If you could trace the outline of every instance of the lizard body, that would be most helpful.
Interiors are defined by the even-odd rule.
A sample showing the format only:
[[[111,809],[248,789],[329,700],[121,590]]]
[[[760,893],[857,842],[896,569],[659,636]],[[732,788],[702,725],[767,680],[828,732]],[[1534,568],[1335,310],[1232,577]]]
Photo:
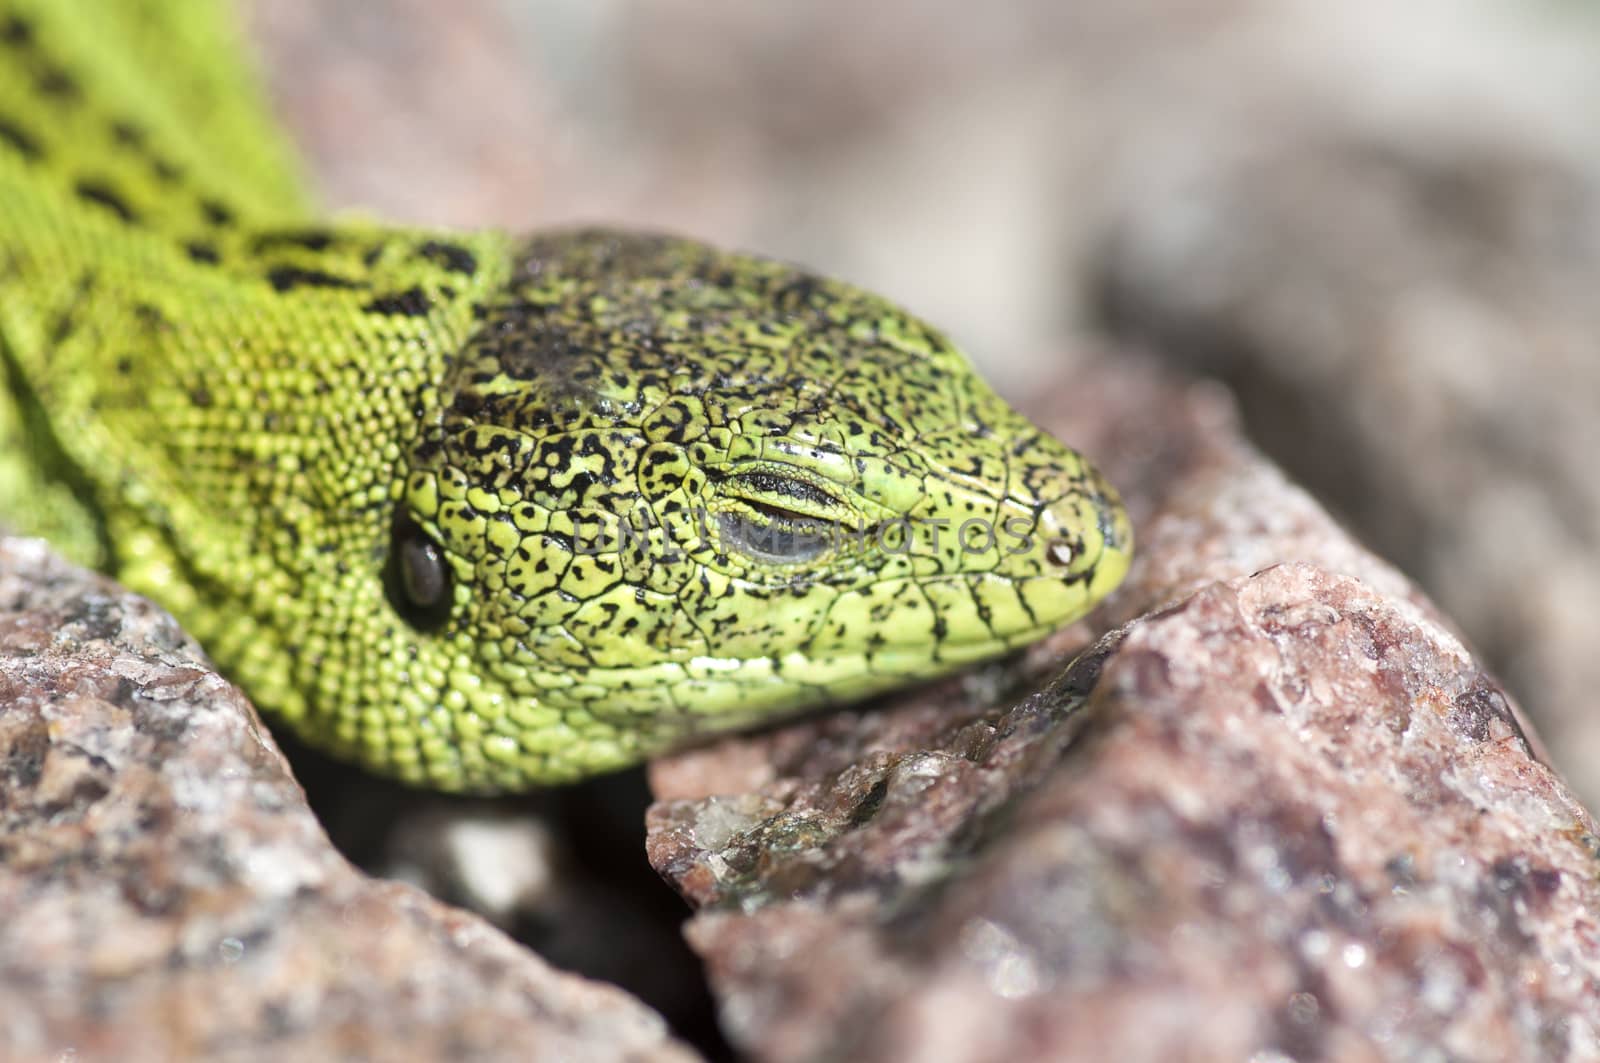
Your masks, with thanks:
[[[928,678],[1027,643],[1084,613],[1123,577],[1132,541],[1117,495],[1080,455],[1040,432],[993,394],[941,333],[870,293],[779,263],[669,237],[586,229],[522,237],[313,220],[293,164],[214,2],[0,2],[0,516],[163,603],[253,697],[312,743],[402,780],[446,790],[516,790],[624,765],[691,737]]]

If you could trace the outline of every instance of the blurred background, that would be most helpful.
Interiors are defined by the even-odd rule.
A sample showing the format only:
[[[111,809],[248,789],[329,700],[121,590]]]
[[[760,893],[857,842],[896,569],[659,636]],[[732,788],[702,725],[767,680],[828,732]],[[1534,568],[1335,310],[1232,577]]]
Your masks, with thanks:
[[[325,204],[419,222],[524,229],[596,220],[672,230],[796,260],[889,294],[953,333],[1000,390],[1021,404],[1102,358],[1142,352],[1230,385],[1253,438],[1373,547],[1425,585],[1535,718],[1557,763],[1594,808],[1600,793],[1600,356],[1600,7],[1568,1],[1069,0],[714,3],[703,0],[396,0],[382,5],[286,0],[240,0],[280,112],[308,157]]]

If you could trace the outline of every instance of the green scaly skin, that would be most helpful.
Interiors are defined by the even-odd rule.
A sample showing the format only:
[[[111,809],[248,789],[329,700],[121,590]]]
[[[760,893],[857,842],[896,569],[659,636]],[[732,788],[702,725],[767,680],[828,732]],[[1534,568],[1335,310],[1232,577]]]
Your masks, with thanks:
[[[872,294],[777,263],[671,238],[596,230],[518,237],[311,221],[293,166],[214,3],[0,2],[0,514],[164,604],[253,697],[312,743],[398,779],[445,790],[516,790],[614,768],[694,737],[944,674],[1030,642],[1086,612],[1124,576],[1132,539],[1116,494],[1078,454],[1038,431],[995,396],[940,333]]]

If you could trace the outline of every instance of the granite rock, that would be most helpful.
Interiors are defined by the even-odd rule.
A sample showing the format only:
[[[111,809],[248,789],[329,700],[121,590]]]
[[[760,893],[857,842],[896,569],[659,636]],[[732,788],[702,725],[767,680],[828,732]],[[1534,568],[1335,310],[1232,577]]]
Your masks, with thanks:
[[[1105,361],[1038,415],[1104,460],[1130,500],[1143,540],[1127,584],[1095,618],[1008,666],[880,704],[723,742],[655,765],[650,851],[656,865],[699,910],[687,933],[706,960],[730,1039],[760,1059],[1590,1059],[1600,1057],[1600,887],[1594,822],[1542,758],[1515,706],[1431,605],[1392,568],[1363,551],[1307,496],[1240,440],[1225,396],[1213,386],[1172,384],[1125,357]]]
[[[0,1059],[17,1060],[311,1059],[316,1058],[689,1060],[696,1056],[670,1040],[659,1017],[617,990],[556,971],[477,917],[438,903],[411,886],[368,879],[330,846],[281,755],[242,695],[214,673],[169,617],[145,601],[58,562],[36,540],[0,540]]]

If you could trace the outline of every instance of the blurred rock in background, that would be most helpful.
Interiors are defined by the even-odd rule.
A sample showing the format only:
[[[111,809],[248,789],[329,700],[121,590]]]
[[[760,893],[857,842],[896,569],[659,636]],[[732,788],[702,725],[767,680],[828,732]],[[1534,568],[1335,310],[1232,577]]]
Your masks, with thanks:
[[[1600,505],[1600,306],[1600,134],[1591,108],[1600,86],[1600,15],[1579,4],[1433,0],[1416,4],[1160,0],[1063,4],[1030,0],[978,9],[952,0],[738,6],[685,0],[339,4],[246,0],[277,103],[312,160],[327,203],[435,223],[529,227],[597,219],[678,230],[803,261],[893,295],[949,329],[1004,391],[1017,396],[1059,368],[1047,354],[1108,330],[1230,383],[1260,444],[1439,599],[1530,708],[1564,770],[1591,801],[1600,796]]]

